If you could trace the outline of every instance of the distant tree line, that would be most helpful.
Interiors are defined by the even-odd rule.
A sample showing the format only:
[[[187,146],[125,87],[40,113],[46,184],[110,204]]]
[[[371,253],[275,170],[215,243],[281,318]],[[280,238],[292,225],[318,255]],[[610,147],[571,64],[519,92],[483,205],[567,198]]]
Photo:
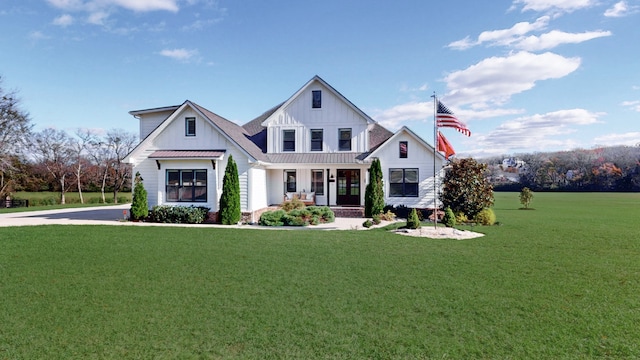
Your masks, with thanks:
[[[569,151],[523,154],[490,158],[481,160],[488,165],[488,176],[496,191],[505,190],[520,191],[524,186],[534,191],[610,191],[629,192],[640,191],[640,146],[612,146],[610,147],[599,147],[591,149],[578,149]]]
[[[29,114],[21,106],[15,91],[5,91],[2,85],[0,76],[0,199],[4,199],[17,191],[57,191],[60,195],[60,203],[65,204],[65,193],[72,191],[79,193],[83,203],[82,191],[101,191],[103,202],[106,202],[106,193],[113,194],[113,202],[117,203],[118,192],[131,189],[131,166],[123,162],[124,158],[136,145],[138,140],[136,135],[120,129],[112,129],[103,134],[93,130],[78,129],[72,134],[53,128],[48,128],[35,133]]]

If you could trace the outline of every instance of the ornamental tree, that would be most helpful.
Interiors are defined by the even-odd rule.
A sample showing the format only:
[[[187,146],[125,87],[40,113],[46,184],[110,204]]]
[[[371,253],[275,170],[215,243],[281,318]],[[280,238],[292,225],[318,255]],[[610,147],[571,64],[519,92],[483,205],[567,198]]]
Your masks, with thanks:
[[[382,179],[382,171],[379,159],[374,159],[370,168],[370,180],[365,190],[365,217],[370,217],[381,214],[383,212],[384,204],[384,193]]]
[[[451,168],[446,173],[443,182],[443,190],[440,197],[444,207],[450,207],[454,213],[461,212],[472,218],[481,211],[492,206],[494,202],[493,187],[485,176],[487,165],[478,163],[477,161],[471,158],[454,160],[451,164]]]
[[[131,220],[140,220],[144,219],[148,216],[148,212],[147,192],[143,184],[143,179],[138,171],[136,172],[134,182],[134,187],[133,192],[132,203],[130,211],[131,216]]]
[[[240,195],[240,189],[237,165],[230,154],[223,179],[222,193],[219,206],[219,218],[221,223],[227,225],[233,225],[238,223],[241,218]]]

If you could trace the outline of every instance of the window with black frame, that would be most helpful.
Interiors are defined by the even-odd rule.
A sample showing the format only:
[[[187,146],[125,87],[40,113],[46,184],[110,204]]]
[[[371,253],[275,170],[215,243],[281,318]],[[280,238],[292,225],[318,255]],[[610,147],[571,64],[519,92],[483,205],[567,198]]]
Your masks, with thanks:
[[[313,151],[322,151],[323,149],[323,129],[312,129],[311,132],[311,146],[310,150]]]
[[[324,195],[324,185],[323,170],[312,170],[311,173],[312,182],[311,185],[311,190],[313,193],[314,191],[316,195]]]
[[[177,169],[166,170],[166,202],[207,202],[207,170]]]
[[[351,151],[351,139],[352,133],[351,128],[341,128],[343,129],[339,129],[339,151]]]
[[[295,151],[295,130],[283,130],[283,151]]]
[[[394,197],[418,197],[418,186],[419,180],[417,168],[409,169],[393,168],[389,170],[389,196]]]

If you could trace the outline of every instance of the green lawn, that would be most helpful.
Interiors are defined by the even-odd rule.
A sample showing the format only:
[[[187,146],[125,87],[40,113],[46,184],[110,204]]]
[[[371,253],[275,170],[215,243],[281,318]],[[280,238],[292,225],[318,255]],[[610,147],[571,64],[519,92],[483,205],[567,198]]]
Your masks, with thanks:
[[[497,193],[495,210],[501,226],[473,228],[487,235],[482,238],[459,241],[406,237],[377,230],[359,231],[249,230],[120,226],[44,226],[0,229],[0,359],[147,358],[298,358],[465,358],[640,358],[640,194],[587,194],[535,193],[530,211],[519,210],[518,193]]]
[[[113,198],[113,193],[105,193],[106,204],[102,204],[102,198],[100,193],[92,192],[83,192],[84,204],[81,204],[78,192],[69,192],[65,193],[66,205],[60,205],[60,194],[57,192],[17,192],[12,194],[13,199],[29,200],[29,207],[5,208],[4,202],[0,202],[0,213],[46,210],[65,208],[86,207],[105,205],[114,205]],[[132,196],[131,192],[119,192],[117,197],[119,204],[130,203]]]

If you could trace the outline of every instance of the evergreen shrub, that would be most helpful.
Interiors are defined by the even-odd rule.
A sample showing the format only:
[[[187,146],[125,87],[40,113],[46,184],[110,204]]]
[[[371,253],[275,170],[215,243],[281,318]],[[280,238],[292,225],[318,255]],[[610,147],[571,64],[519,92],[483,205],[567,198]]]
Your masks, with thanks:
[[[486,208],[482,210],[474,217],[475,222],[476,222],[480,224],[489,226],[490,225],[494,225],[496,222],[496,216],[494,212],[491,208]]]
[[[410,229],[417,229],[421,227],[421,225],[417,212],[415,208],[413,208],[409,214],[407,221],[406,227]]]
[[[450,207],[446,207],[442,221],[442,223],[447,227],[454,227],[456,224],[456,219],[455,215]]]
[[[153,222],[162,223],[173,223],[196,224],[204,222],[210,209],[206,207],[183,206],[158,205],[153,207],[149,215],[149,220]]]

